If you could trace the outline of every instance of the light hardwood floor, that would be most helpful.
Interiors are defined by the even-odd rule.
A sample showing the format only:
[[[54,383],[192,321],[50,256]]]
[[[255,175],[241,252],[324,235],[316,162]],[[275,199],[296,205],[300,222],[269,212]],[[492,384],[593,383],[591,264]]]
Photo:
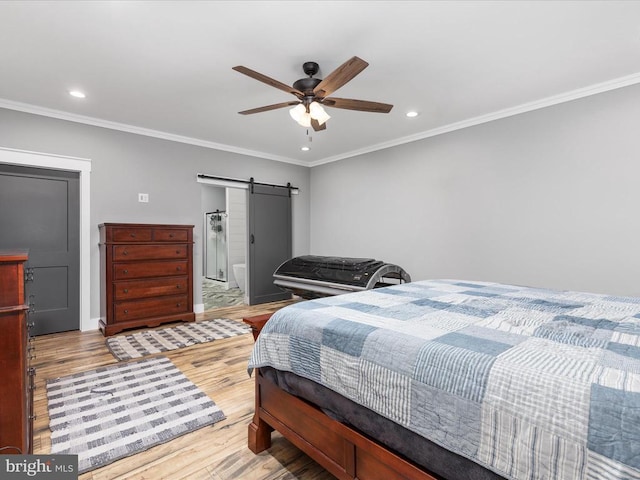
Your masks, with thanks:
[[[80,480],[148,479],[231,480],[239,479],[256,480],[279,479],[328,480],[335,478],[277,433],[273,433],[273,446],[267,451],[255,456],[247,447],[247,430],[254,408],[254,380],[248,376],[246,367],[253,343],[252,335],[247,334],[164,353],[184,374],[207,394],[225,413],[226,419],[212,426],[206,427],[140,453],[120,460],[102,468],[80,475]],[[99,331],[85,332],[74,331],[37,337],[34,341],[36,358],[31,361],[36,370],[34,454],[50,454],[50,434],[47,409],[45,380],[112,364],[118,363],[105,346],[105,339]],[[279,302],[251,307],[244,306],[223,308],[197,315],[196,321],[222,317],[236,319],[273,312],[289,302]]]

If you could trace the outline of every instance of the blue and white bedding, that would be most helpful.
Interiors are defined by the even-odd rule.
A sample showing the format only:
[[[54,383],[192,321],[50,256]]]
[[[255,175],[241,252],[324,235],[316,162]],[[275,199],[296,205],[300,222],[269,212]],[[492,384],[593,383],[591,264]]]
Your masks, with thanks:
[[[249,368],[269,366],[308,378],[509,479],[581,480],[640,479],[640,298],[556,291],[493,283],[450,280],[429,280],[302,302],[285,307],[273,315],[260,334],[249,363]]]

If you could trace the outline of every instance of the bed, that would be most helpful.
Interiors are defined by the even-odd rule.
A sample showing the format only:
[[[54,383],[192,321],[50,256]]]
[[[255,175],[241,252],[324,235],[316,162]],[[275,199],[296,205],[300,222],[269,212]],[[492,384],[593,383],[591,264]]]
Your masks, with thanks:
[[[256,453],[269,447],[271,431],[276,429],[338,478],[367,480],[396,478],[419,479],[552,479],[556,480],[640,479],[640,298],[560,291],[486,282],[451,280],[427,280],[291,304],[275,313],[262,329],[249,360],[249,371],[256,376],[256,411],[249,429],[249,447]]]

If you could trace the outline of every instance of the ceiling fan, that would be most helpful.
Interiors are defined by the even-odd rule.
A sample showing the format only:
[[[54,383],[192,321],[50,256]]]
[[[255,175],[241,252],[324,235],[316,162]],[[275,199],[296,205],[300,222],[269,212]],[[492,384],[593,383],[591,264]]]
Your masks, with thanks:
[[[305,62],[302,69],[308,77],[297,80],[290,86],[243,66],[232,67],[234,70],[276,88],[292,94],[298,99],[238,112],[243,115],[253,114],[291,106],[296,106],[290,110],[290,115],[301,125],[307,127],[311,126],[315,131],[326,130],[326,121],[331,117],[324,111],[323,106],[344,109],[380,113],[388,113],[394,105],[361,100],[330,97],[328,96],[351,80],[370,64],[355,56],[344,63],[323,79],[313,78],[319,71],[319,65],[315,62]]]

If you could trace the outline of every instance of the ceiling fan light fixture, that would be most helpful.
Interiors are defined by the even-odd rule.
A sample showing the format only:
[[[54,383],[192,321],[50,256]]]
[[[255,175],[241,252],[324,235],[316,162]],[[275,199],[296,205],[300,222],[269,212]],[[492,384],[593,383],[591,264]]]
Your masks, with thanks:
[[[299,121],[306,112],[306,110],[303,104],[298,104],[293,108],[289,110],[290,115],[295,121],[299,122]]]
[[[331,118],[326,112],[322,106],[317,102],[314,101],[309,104],[309,113],[312,118],[318,121],[319,124],[321,125]]]
[[[311,124],[311,117],[309,113],[308,114],[305,107],[303,104],[299,104],[293,108],[289,110],[290,116],[300,125],[304,127],[309,127]]]
[[[309,113],[305,112],[298,121],[298,124],[306,128],[310,127],[311,125],[311,117]]]

